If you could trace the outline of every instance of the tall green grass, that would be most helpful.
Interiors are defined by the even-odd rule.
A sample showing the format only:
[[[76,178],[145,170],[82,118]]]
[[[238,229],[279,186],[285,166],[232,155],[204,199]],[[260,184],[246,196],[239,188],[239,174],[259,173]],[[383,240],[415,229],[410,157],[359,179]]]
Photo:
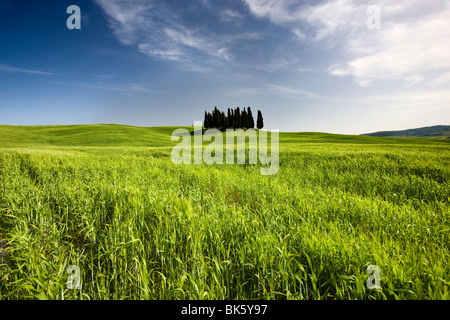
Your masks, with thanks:
[[[449,211],[450,144],[442,142],[331,135],[313,133],[280,135],[280,169],[276,176],[261,176],[258,165],[174,165],[171,160],[170,130],[156,134],[149,128],[138,129],[147,133],[119,134],[119,145],[114,145],[114,128],[108,127],[113,140],[104,146],[91,136],[80,133],[81,140],[75,142],[58,130],[56,136],[64,137],[64,145],[55,144],[53,128],[43,127],[48,144],[21,142],[11,136],[0,153],[0,234],[5,243],[7,262],[0,266],[0,293],[2,299],[449,299],[450,266]],[[381,289],[371,291],[366,285],[368,265],[377,265],[381,271]],[[77,265],[81,270],[82,289],[75,290],[67,288],[67,267]],[[123,146],[132,139],[132,146]]]

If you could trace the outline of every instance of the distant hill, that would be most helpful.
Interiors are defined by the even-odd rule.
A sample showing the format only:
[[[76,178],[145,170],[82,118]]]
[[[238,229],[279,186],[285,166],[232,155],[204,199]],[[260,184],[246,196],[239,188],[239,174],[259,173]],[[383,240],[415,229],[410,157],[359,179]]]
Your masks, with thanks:
[[[384,131],[372,133],[364,134],[361,134],[367,136],[380,137],[385,137],[408,138],[423,138],[446,139],[450,139],[450,125],[437,125],[435,126],[426,127],[411,129],[396,131]]]

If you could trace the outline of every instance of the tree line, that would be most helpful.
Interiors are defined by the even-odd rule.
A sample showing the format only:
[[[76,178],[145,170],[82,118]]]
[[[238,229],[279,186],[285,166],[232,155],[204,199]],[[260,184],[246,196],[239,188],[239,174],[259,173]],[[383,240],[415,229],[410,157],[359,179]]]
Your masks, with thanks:
[[[255,124],[252,112],[250,107],[244,108],[242,110],[238,107],[235,109],[228,108],[227,114],[215,107],[213,111],[209,112],[205,111],[203,124],[206,129],[215,128],[221,130],[230,128],[237,129],[250,129],[255,128]],[[259,109],[257,113],[257,118],[256,125],[257,129],[262,129],[264,126],[262,113]]]

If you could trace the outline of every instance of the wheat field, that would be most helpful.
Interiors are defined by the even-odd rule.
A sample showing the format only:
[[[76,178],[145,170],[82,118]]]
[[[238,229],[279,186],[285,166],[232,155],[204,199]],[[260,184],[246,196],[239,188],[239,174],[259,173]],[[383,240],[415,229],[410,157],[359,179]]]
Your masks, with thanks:
[[[0,298],[8,299],[277,299],[449,299],[450,262],[450,143],[446,141],[382,138],[311,133],[280,133],[280,166],[277,175],[261,176],[258,165],[175,165],[171,159],[172,142],[170,136],[175,127],[143,128],[113,125],[25,127],[0,126],[0,238],[3,253],[0,262]],[[379,266],[380,289],[368,288],[369,265]],[[68,266],[76,266],[79,271],[80,289],[70,289]]]

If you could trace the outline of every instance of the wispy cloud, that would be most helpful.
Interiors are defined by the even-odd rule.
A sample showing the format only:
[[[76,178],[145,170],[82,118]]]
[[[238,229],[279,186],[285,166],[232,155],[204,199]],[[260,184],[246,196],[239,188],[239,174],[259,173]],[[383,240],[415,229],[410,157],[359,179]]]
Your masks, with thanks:
[[[302,99],[306,98],[311,99],[320,99],[321,96],[313,92],[300,88],[295,88],[287,86],[277,84],[269,83],[263,83],[257,87],[246,87],[238,88],[230,90],[229,94],[234,95],[240,96],[245,95],[274,95],[272,94],[279,95],[285,97],[289,97],[298,99]]]
[[[118,77],[117,75],[113,74],[100,74],[96,75],[93,75],[93,77],[95,77],[99,79],[108,80],[114,79]]]
[[[316,45],[329,49],[337,53],[328,67],[328,74],[340,77],[352,77],[360,86],[367,87],[381,81],[403,81],[402,86],[406,87],[416,85],[427,80],[430,72],[441,72],[433,78],[444,77],[449,72],[450,29],[447,24],[450,19],[450,6],[445,2],[434,0],[399,0],[395,2],[388,0],[371,0],[364,2],[353,0],[330,0],[318,3],[289,0],[243,0],[251,15],[259,19],[267,19],[273,24],[286,28],[286,34],[297,40],[297,44]],[[154,59],[176,62],[185,70],[206,72],[221,64],[239,65],[239,44],[246,46],[253,41],[261,41],[265,36],[262,31],[252,31],[246,28],[234,33],[227,33],[224,28],[206,29],[202,24],[186,23],[182,13],[175,11],[167,2],[136,0],[95,0],[107,15],[111,29],[119,41]],[[265,57],[253,65],[254,68],[271,72],[298,68],[297,54],[289,51],[290,45],[286,44],[284,52]],[[370,30],[366,24],[368,17],[367,8],[375,3],[381,10],[382,29],[378,30]],[[245,20],[244,11],[228,8],[215,11],[217,21],[228,22]],[[209,1],[202,1],[201,6],[210,8]]]
[[[54,73],[47,72],[39,70],[31,69],[20,68],[9,65],[4,64],[0,64],[0,71],[8,72],[13,73],[23,73],[27,74],[44,75],[54,75]]]
[[[450,2],[433,0],[405,0],[393,1],[383,0],[363,2],[355,0],[331,0],[311,5],[303,5],[291,0],[244,0],[254,16],[268,19],[274,23],[288,28],[303,41],[309,39],[315,42],[323,42],[330,48],[341,53],[335,60],[341,61],[330,66],[328,70],[331,75],[340,76],[352,76],[360,86],[371,86],[375,81],[402,80],[405,86],[412,86],[426,79],[429,72],[441,71],[443,80],[450,67],[448,56],[450,49],[450,29],[447,24],[450,19]],[[377,5],[380,9],[382,26],[380,30],[371,30],[365,26],[368,18],[367,9],[371,5]]]
[[[285,71],[289,69],[294,67],[298,62],[299,61],[295,58],[289,58],[291,59],[283,58],[273,58],[272,60],[267,63],[259,65],[254,68],[258,69],[263,70],[270,73],[275,72],[281,71]]]
[[[159,1],[150,1],[136,0],[132,1],[118,0],[96,0],[97,4],[103,9],[109,20],[110,26],[118,40],[123,44],[136,47],[138,51],[153,58],[168,61],[178,62],[191,66],[190,70],[205,70],[205,63],[213,64],[219,62],[231,62],[233,56],[230,51],[231,45],[245,38],[250,39],[254,38],[256,33],[230,34],[225,33],[216,34],[210,30],[205,30],[201,25],[197,26],[187,25],[180,15],[166,3]],[[218,14],[224,19],[239,19],[243,17],[238,11],[226,10]]]
[[[266,86],[271,90],[280,93],[284,95],[292,96],[296,97],[311,98],[311,99],[320,98],[320,96],[310,91],[297,88],[294,88],[285,86],[270,84]]]
[[[279,24],[283,24],[289,22],[298,21],[301,15],[301,10],[296,2],[292,0],[243,0],[248,6],[251,12],[256,16],[262,18],[269,18],[273,22]]]
[[[394,20],[383,22],[382,30],[366,30],[356,35],[347,46],[348,60],[335,67],[330,68],[330,73],[334,75],[343,76],[349,75],[354,77],[359,84],[363,86],[371,85],[375,80],[403,80],[408,87],[424,80],[429,72],[438,70],[444,73],[450,68],[450,60],[447,55],[450,50],[450,30],[447,25],[450,18],[450,7],[427,15],[421,19],[413,22],[406,21],[400,17]]]
[[[298,28],[294,28],[293,30],[292,28],[292,32],[297,38],[298,39],[302,41],[308,40],[307,39],[307,37],[305,33],[299,29]]]
[[[151,44],[147,43],[142,43],[138,45],[138,50],[142,53],[149,56],[163,60],[168,60],[180,62],[184,56],[183,52],[175,48],[173,49],[168,49],[170,48],[165,49],[155,48],[155,46]]]
[[[433,80],[433,84],[439,85],[447,83],[450,83],[450,72],[448,72],[438,77]]]
[[[68,86],[87,89],[91,89],[105,91],[117,92],[125,94],[143,94],[152,93],[155,91],[147,85],[140,83],[127,82],[121,83],[112,83],[108,81],[98,80],[100,81],[81,81],[77,82],[59,81],[52,81],[50,82],[59,85]],[[110,80],[109,78],[105,80]]]
[[[120,42],[127,45],[135,44],[139,39],[140,31],[145,28],[151,28],[153,24],[152,20],[145,18],[153,14],[154,5],[148,2],[136,0],[137,1],[115,0],[94,0],[104,11],[108,17],[111,29]]]
[[[241,13],[237,11],[229,9],[226,9],[220,13],[221,18],[220,20],[224,22],[239,21],[243,19],[244,17],[245,16]]]
[[[424,111],[431,108],[432,105],[434,108],[450,110],[448,106],[450,103],[450,91],[446,90],[425,90],[427,89],[419,90],[411,89],[399,92],[388,92],[380,94],[374,94],[365,96],[362,98],[352,97],[340,99],[334,98],[323,98],[324,101],[333,104],[341,104],[361,106],[366,105],[373,107],[377,110],[387,112],[391,109],[401,109],[406,112],[407,108],[421,106]]]
[[[297,70],[299,72],[310,72],[314,70],[310,68],[306,68],[298,67]]]

